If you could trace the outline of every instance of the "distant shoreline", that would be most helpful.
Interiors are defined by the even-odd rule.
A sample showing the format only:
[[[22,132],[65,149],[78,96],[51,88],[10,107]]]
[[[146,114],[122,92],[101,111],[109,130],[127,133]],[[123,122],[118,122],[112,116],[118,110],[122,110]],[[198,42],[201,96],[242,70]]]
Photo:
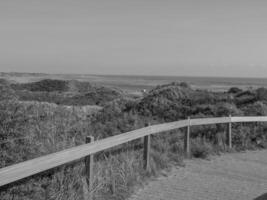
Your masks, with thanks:
[[[135,75],[104,75],[82,74],[54,74],[34,73],[4,72],[0,72],[0,78],[4,78],[14,82],[24,83],[38,81],[44,79],[76,80],[89,82],[101,85],[108,86],[117,87],[130,92],[134,92],[139,91],[145,89],[150,89],[158,85],[166,84],[172,82],[186,82],[190,84],[193,88],[198,89],[202,89],[219,92],[227,91],[230,87],[238,87],[242,89],[246,89],[263,87],[267,87],[267,78],[260,78],[228,77],[201,77],[179,76],[153,76],[141,75],[143,76]]]
[[[110,77],[117,77],[117,78],[121,77],[134,78],[139,77],[146,78],[150,78],[152,77],[156,79],[169,78],[190,78],[188,79],[194,78],[213,79],[213,78],[226,79],[260,79],[267,80],[267,76],[265,77],[238,77],[232,76],[234,77],[218,76],[194,76],[184,75],[178,76],[180,75],[175,76],[167,75],[140,75],[136,74],[132,75],[128,74],[96,74],[92,73],[92,74],[87,73],[89,74],[63,73],[47,73],[21,72],[0,72],[1,77],[3,74],[10,75],[43,75],[50,76],[57,75],[76,76],[91,76]]]

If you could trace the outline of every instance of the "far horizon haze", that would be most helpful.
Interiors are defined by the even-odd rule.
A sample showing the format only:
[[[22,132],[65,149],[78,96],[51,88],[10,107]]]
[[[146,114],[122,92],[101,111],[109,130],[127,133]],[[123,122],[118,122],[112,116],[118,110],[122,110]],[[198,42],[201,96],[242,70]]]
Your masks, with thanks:
[[[137,0],[133,1],[127,0],[79,0],[75,1],[69,0],[49,0],[45,1],[37,0],[14,0],[10,1],[4,0],[0,2],[0,72],[26,72],[58,74],[87,74],[120,75],[171,76],[230,77],[253,77],[266,78],[267,68],[267,11],[267,1],[256,0],[252,1],[248,0],[168,0],[164,1],[156,0]]]

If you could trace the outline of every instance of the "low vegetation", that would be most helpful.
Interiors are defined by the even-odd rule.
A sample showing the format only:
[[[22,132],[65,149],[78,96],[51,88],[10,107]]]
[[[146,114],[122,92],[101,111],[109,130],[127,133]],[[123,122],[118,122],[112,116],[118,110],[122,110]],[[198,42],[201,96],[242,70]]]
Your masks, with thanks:
[[[254,90],[244,91],[233,87],[228,92],[220,93],[197,90],[193,90],[187,83],[173,83],[156,87],[142,98],[138,99],[128,98],[122,91],[74,81],[45,80],[36,83],[24,84],[11,84],[5,81],[0,81],[0,168],[84,143],[86,135],[92,135],[97,140],[140,128],[148,125],[180,120],[187,118],[215,117],[233,115],[267,115],[267,89],[262,88]],[[151,168],[149,173],[142,170],[143,163],[142,158],[142,144],[140,140],[121,146],[123,150],[119,151],[112,149],[95,155],[94,183],[93,187],[94,199],[125,199],[137,185],[144,181],[144,177],[157,176],[162,169],[167,169],[173,165],[183,165],[183,134],[185,130],[181,129],[163,134],[157,134],[152,137]],[[47,199],[63,200],[84,199],[85,189],[84,171],[83,162],[78,161],[68,165],[48,171],[2,188],[0,192],[0,199]],[[227,150],[225,143],[226,125],[210,125],[206,126],[192,127],[192,156],[199,158],[206,158],[211,154],[216,154]],[[267,148],[266,124],[259,123],[255,124],[233,124],[233,144],[234,150]]]
[[[14,90],[21,101],[33,101],[54,103],[60,105],[72,105],[76,106],[93,105],[99,105],[103,106],[108,102],[118,98],[122,97],[123,92],[117,89],[93,85],[87,82],[72,81],[60,80],[54,80],[46,79],[38,82],[21,84],[10,84],[10,88]]]

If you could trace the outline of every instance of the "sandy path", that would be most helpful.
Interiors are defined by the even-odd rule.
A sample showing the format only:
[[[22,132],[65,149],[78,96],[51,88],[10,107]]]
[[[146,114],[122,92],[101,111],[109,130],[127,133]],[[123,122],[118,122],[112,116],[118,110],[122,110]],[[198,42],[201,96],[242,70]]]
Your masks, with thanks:
[[[195,159],[186,161],[186,167],[174,169],[169,173],[167,177],[161,177],[149,183],[145,188],[140,190],[129,199],[132,200],[252,200],[262,195],[267,192],[267,150],[260,151],[241,153],[225,154],[221,156],[211,158],[211,160],[205,160]],[[267,197],[262,199],[267,200]]]

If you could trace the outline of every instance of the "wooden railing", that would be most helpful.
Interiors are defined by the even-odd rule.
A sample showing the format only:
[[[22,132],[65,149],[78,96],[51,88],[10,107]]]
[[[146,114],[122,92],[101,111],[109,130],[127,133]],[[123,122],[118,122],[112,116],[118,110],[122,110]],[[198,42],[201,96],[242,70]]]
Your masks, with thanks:
[[[232,145],[231,138],[231,124],[238,122],[267,122],[267,117],[230,117],[194,119],[190,119],[167,123],[150,126],[118,135],[106,138],[95,142],[91,136],[86,139],[86,144],[71,148],[44,156],[30,160],[6,167],[0,169],[0,187],[22,179],[53,168],[72,162],[85,157],[86,174],[89,186],[92,178],[93,154],[140,138],[144,137],[144,168],[149,170],[149,161],[150,135],[171,130],[187,127],[184,139],[184,147],[186,155],[190,156],[190,126],[217,124],[228,124],[227,139],[227,144],[230,149]]]

